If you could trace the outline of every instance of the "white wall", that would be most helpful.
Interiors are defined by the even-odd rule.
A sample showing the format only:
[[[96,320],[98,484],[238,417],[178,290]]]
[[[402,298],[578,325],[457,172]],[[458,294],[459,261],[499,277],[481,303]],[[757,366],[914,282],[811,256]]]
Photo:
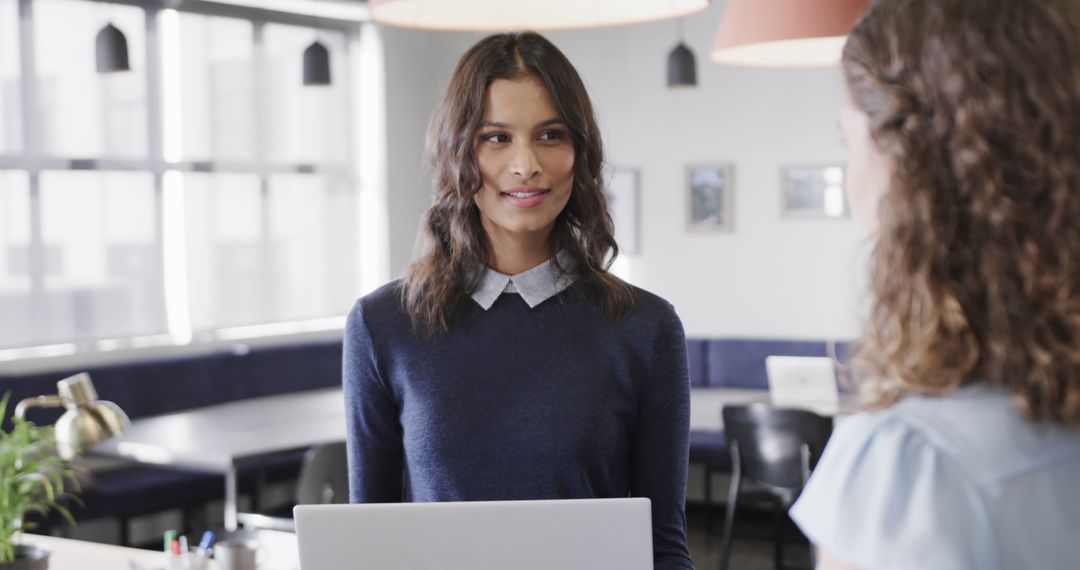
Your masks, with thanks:
[[[393,279],[401,276],[411,260],[420,217],[430,202],[430,189],[423,164],[423,153],[427,126],[433,109],[458,59],[470,43],[469,35],[407,30],[383,26],[380,30],[385,58],[387,155],[387,175],[389,219],[390,274]]]
[[[640,235],[642,254],[628,257],[628,274],[632,282],[674,303],[690,336],[741,336],[797,338],[851,338],[857,334],[856,306],[861,289],[863,234],[856,220],[785,220],[780,217],[779,166],[786,164],[841,162],[845,156],[836,122],[841,85],[839,70],[770,70],[725,68],[707,61],[707,51],[725,3],[715,1],[709,9],[686,20],[686,39],[698,58],[699,87],[688,90],[669,90],[665,83],[666,57],[678,40],[678,25],[674,21],[598,30],[558,32],[546,34],[568,55],[586,81],[600,120],[609,164],[639,169],[642,195]],[[401,137],[390,149],[407,154],[391,156],[401,183],[416,175],[422,144],[420,123],[427,120],[431,107],[418,107],[408,114],[405,106],[432,104],[435,94],[403,93],[394,89],[444,84],[456,57],[479,35],[407,32],[430,38],[428,60],[405,81],[390,82],[389,100],[402,106],[387,119],[391,137]],[[735,166],[735,232],[728,234],[689,234],[685,228],[687,202],[683,171],[687,162],[732,162]],[[408,263],[417,220],[427,201],[425,196],[399,196],[391,218],[392,264],[396,276]],[[410,191],[417,186],[391,184],[391,194]],[[397,54],[387,48],[388,69],[394,67]],[[425,58],[418,45],[411,45],[410,57]]]

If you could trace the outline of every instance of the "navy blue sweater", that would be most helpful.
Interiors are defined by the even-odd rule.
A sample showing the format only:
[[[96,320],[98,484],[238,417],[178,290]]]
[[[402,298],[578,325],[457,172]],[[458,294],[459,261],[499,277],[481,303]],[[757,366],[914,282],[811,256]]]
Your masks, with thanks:
[[[347,411],[351,501],[356,502],[439,501],[648,497],[652,502],[654,563],[657,569],[692,569],[685,539],[685,489],[688,460],[689,391],[685,341],[682,326],[670,303],[638,288],[636,305],[630,314],[614,322],[603,317],[596,302],[574,285],[532,309],[516,294],[504,293],[487,312],[469,298],[458,310],[450,332],[428,338],[415,332],[400,300],[400,282],[394,282],[359,300],[349,316],[344,339],[344,387]]]

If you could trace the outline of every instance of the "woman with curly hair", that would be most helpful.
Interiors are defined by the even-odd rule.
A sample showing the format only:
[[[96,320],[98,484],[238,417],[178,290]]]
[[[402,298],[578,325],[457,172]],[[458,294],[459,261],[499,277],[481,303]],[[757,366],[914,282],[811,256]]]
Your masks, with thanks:
[[[607,271],[617,252],[603,191],[601,138],[589,99],[578,73],[554,45],[534,33],[490,35],[463,54],[432,120],[427,143],[436,195],[422,222],[420,256],[404,277],[357,301],[345,330],[344,380],[347,411],[351,501],[358,502],[443,501],[596,498],[636,496],[651,498],[655,568],[692,569],[685,539],[684,499],[688,461],[689,393],[686,348],[682,326],[670,303],[625,283]]]
[[[868,228],[874,243],[870,269],[872,305],[854,364],[875,412],[842,422],[791,515],[819,549],[821,568],[1064,569],[1080,563],[1080,258],[1080,4],[1073,0],[877,0],[850,35],[842,59],[848,93],[840,120],[850,148],[847,188],[854,210]]]

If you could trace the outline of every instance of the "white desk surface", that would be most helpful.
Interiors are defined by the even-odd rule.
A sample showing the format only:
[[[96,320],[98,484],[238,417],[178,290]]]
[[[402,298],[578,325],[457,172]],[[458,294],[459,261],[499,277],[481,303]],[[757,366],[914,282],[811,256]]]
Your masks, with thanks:
[[[146,464],[167,465],[223,474],[225,478],[225,529],[236,530],[238,520],[237,465],[245,459],[286,451],[304,449],[317,444],[343,441],[346,437],[346,423],[342,388],[329,388],[243,400],[135,420],[122,436],[99,444],[90,453],[102,456],[122,458]],[[716,431],[722,429],[721,409],[726,404],[742,404],[769,401],[768,391],[749,389],[702,388],[691,390],[690,429]],[[837,415],[855,409],[849,398],[838,405],[786,404],[795,407],[807,407],[824,414]]]
[[[692,388],[691,393],[691,417],[690,422],[692,430],[718,431],[723,429],[721,411],[724,405],[735,404],[771,403],[768,390],[733,388]],[[826,416],[844,416],[855,412],[859,409],[854,394],[842,393],[837,403],[805,402],[797,401],[785,402],[783,407],[807,409]]]
[[[50,551],[49,562],[49,570],[163,570],[166,565],[165,554],[161,552],[103,544],[85,541],[38,535],[23,535],[22,543],[41,547]],[[210,570],[217,569],[216,564],[211,560]]]
[[[134,420],[129,431],[119,438],[101,444],[94,449],[94,453],[131,459],[143,463],[173,465],[224,473],[240,459],[306,447],[317,444],[345,440],[346,433],[343,394],[339,387],[237,401],[159,416]],[[691,390],[691,430],[722,430],[720,411],[724,404],[769,403],[769,394],[766,390],[723,388],[696,388]],[[839,404],[793,403],[794,407],[804,407],[826,415],[842,415],[856,410],[852,395],[842,394]]]
[[[93,449],[94,454],[126,458],[142,463],[180,466],[220,473],[227,472],[239,459],[304,448],[319,444],[345,440],[346,435],[343,394],[340,387],[249,399],[134,420],[129,430],[120,437],[100,444]]]

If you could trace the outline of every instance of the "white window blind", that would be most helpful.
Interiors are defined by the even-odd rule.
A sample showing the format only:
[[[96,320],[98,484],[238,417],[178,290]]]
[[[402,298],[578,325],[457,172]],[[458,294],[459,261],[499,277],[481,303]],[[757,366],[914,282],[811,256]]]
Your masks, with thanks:
[[[276,21],[255,9],[251,18],[215,14],[212,6],[194,14],[84,0],[0,0],[0,352],[69,343],[76,350],[145,345],[147,337],[181,342],[233,337],[239,328],[311,322],[343,316],[358,294],[357,152],[352,133],[356,97],[352,94],[356,24],[321,30]],[[97,32],[110,22],[126,35],[131,71],[97,74],[94,45]],[[328,86],[302,86],[302,53],[317,38],[330,50],[333,82]],[[19,1],[29,8],[30,20],[19,21]],[[28,44],[36,55],[29,61],[19,55]]]
[[[20,57],[17,9],[16,0],[0,0],[0,155],[20,151],[22,147],[21,85],[19,79]]]

